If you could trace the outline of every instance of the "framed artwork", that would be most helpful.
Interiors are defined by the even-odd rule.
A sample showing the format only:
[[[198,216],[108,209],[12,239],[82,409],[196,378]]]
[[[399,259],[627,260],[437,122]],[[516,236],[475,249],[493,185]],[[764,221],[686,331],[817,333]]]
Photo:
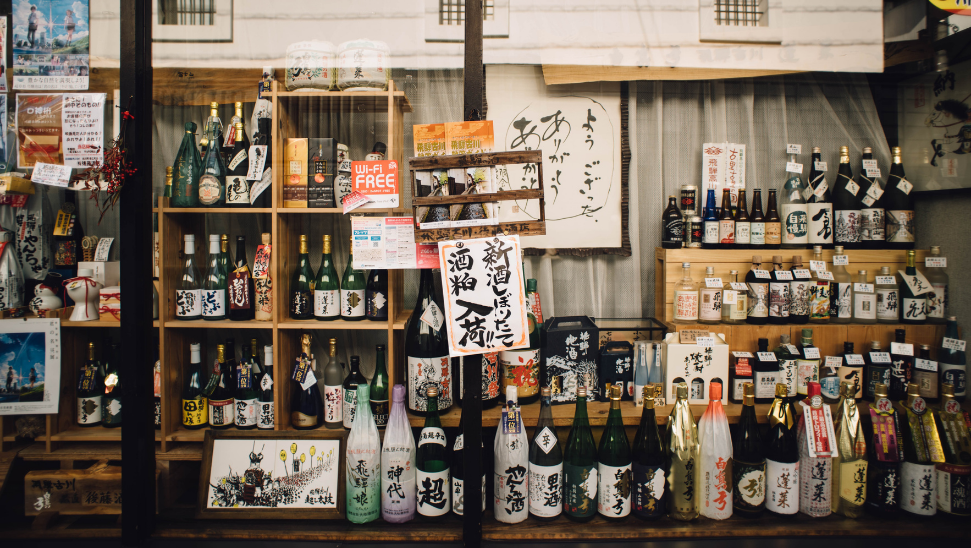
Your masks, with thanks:
[[[60,319],[9,319],[0,321],[0,415],[37,414],[54,414],[58,412],[61,362]]]
[[[173,0],[156,0],[152,5],[152,42],[192,42],[196,43],[215,42],[233,42],[233,0],[208,0],[190,3]]]
[[[277,432],[273,431],[210,431],[206,432],[199,489],[197,517],[213,519],[250,519],[255,518],[278,519],[342,519],[344,515],[345,479],[344,467],[341,463],[346,451],[346,433],[342,431]]]

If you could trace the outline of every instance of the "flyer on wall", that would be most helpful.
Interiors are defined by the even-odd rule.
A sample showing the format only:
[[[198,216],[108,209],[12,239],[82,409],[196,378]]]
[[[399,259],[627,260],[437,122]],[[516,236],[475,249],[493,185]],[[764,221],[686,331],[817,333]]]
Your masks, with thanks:
[[[104,110],[106,102],[106,93],[93,93],[37,94],[21,93],[16,95],[16,106],[15,123],[18,142],[18,169],[32,168],[37,162],[81,168],[96,166],[103,161],[104,147]]]
[[[59,319],[12,319],[0,321],[0,415],[57,413],[60,389],[61,352]]]
[[[6,51],[7,17],[5,16],[0,17],[0,92],[5,93],[8,91],[6,81]]]
[[[12,30],[13,34],[13,90],[87,90],[89,85],[89,5],[87,0],[13,0]]]

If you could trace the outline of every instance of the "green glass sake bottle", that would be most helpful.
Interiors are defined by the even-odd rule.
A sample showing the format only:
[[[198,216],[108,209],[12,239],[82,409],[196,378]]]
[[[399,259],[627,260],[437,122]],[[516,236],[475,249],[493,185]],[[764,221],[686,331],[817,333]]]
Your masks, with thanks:
[[[577,390],[577,402],[574,420],[568,438],[564,458],[564,483],[565,487],[564,510],[567,517],[574,521],[583,522],[591,520],[597,514],[598,466],[596,449],[589,423],[586,404],[587,390],[581,385]]]
[[[109,428],[122,426],[122,385],[120,377],[119,358],[119,349],[117,343],[112,342],[109,346],[106,373],[104,380],[104,394],[102,398],[102,425]]]
[[[173,165],[173,174],[172,197],[169,204],[173,207],[199,207],[198,186],[202,162],[195,144],[196,123],[188,122],[184,126],[185,132]]]
[[[327,321],[340,319],[340,282],[334,266],[331,250],[331,235],[323,235],[322,254],[321,263],[313,287],[313,316],[318,320]]]
[[[365,319],[366,276],[362,270],[354,268],[353,261],[353,237],[349,242],[347,261],[341,282],[340,299],[340,312],[342,320],[356,321]]]
[[[313,283],[314,277],[312,267],[310,266],[308,240],[307,235],[301,235],[299,242],[299,254],[296,268],[293,272],[290,287],[290,319],[301,320],[313,318],[313,309],[312,305],[313,293]]]
[[[599,485],[598,490],[598,512],[606,519],[612,521],[624,521],[631,512],[631,469],[632,461],[630,447],[623,422],[620,406],[622,385],[608,385],[608,391],[611,403],[607,421],[600,443],[597,456]]]
[[[667,484],[666,480],[667,462],[662,439],[657,423],[655,408],[655,397],[662,388],[660,384],[651,384],[643,387],[642,392],[643,411],[632,449],[634,460],[632,464],[632,513],[642,520],[653,520],[664,516],[666,512],[667,496]]]
[[[430,385],[427,389],[427,414],[424,426],[419,436],[416,458],[417,480],[418,513],[427,518],[440,518],[448,513],[451,508],[450,498],[451,492],[450,484],[449,457],[446,437],[438,415],[438,385]]]
[[[369,387],[365,382],[357,387],[357,406],[355,423],[348,436],[345,464],[346,490],[346,516],[351,523],[367,523],[378,519],[381,512],[381,440],[371,412],[369,397]]]

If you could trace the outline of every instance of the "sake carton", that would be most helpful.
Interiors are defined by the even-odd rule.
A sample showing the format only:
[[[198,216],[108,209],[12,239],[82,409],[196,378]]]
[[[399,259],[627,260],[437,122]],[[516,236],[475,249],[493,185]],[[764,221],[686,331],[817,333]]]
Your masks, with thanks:
[[[722,404],[727,403],[727,394],[729,351],[723,335],[699,330],[685,330],[679,333],[668,333],[664,340],[664,348],[662,352],[664,359],[664,390],[668,404],[676,402],[676,387],[681,382],[685,382],[689,388],[689,404],[708,404],[709,388],[713,381],[722,383]]]
[[[575,403],[577,386],[586,386],[588,390],[588,401],[593,401],[600,385],[598,379],[599,329],[592,319],[586,316],[572,316],[568,317],[554,317],[547,320],[543,333],[542,356],[545,366],[542,382],[542,386],[551,388],[551,404]]]

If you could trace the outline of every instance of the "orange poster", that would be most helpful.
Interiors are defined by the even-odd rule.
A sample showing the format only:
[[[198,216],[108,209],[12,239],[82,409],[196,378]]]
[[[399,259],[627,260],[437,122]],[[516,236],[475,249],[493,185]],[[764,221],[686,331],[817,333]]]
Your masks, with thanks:
[[[475,154],[494,151],[494,139],[493,124],[492,120],[480,121],[454,122],[445,123],[446,143],[446,155]]]
[[[414,151],[415,157],[420,157],[437,156],[446,154],[446,132],[444,123],[433,124],[413,125],[413,131]]]

